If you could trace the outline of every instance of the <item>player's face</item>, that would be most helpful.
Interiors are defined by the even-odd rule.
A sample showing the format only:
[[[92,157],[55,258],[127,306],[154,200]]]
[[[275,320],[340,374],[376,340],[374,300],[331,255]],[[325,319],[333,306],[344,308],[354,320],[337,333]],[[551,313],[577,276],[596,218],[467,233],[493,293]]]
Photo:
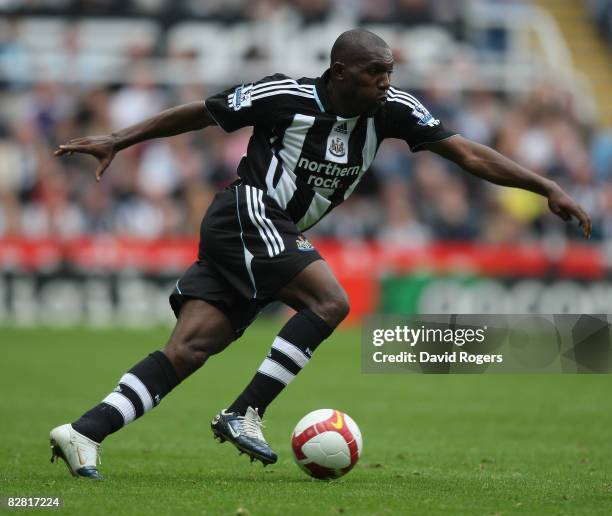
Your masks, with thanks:
[[[345,73],[343,82],[351,111],[363,116],[372,116],[383,106],[386,100],[386,93],[390,85],[390,76],[393,70],[394,60],[390,49],[386,47],[374,50],[364,54],[362,58],[345,67]]]

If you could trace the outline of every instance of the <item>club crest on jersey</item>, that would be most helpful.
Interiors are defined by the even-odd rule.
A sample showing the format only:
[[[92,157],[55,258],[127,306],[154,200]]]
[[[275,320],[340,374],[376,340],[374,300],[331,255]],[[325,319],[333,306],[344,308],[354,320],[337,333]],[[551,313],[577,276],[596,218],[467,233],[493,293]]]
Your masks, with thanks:
[[[337,157],[341,157],[345,155],[345,145],[343,141],[339,138],[332,138],[330,144],[329,149],[328,149],[331,154]]]
[[[423,105],[416,104],[413,109],[412,114],[417,120],[418,125],[424,126],[428,126],[432,127],[439,124],[439,120],[435,119]]]
[[[237,88],[236,89],[232,98],[231,99],[232,106],[235,111],[237,111],[244,107],[250,107],[252,104],[251,98],[251,94],[253,86],[251,83],[247,85],[243,85]]]
[[[314,246],[310,243],[308,239],[306,239],[303,235],[299,235],[296,241],[297,246],[298,250],[303,251],[310,251],[314,250]]]
[[[336,163],[347,164],[348,162],[348,152],[350,136],[357,122],[357,118],[352,119],[337,119],[330,131],[327,138],[326,151],[325,160]]]

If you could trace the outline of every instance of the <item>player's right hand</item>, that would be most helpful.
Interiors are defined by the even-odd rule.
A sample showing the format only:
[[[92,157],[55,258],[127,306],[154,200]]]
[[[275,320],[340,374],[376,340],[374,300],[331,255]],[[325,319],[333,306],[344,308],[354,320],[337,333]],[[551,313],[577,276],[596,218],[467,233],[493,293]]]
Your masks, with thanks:
[[[99,182],[104,172],[110,164],[117,152],[115,138],[111,135],[103,136],[92,136],[74,139],[58,146],[54,153],[55,156],[61,156],[66,154],[70,155],[75,152],[92,155],[98,160],[99,164],[96,170],[96,180]]]

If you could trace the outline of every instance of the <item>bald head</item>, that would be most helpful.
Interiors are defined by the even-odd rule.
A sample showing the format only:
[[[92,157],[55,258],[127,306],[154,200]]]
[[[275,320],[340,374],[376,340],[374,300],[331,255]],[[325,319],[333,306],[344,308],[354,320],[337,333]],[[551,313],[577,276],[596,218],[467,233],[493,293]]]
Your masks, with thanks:
[[[392,52],[386,42],[374,33],[361,29],[354,29],[343,33],[336,40],[331,51],[331,62],[328,76],[327,89],[334,110],[339,116],[348,117],[365,115],[372,116],[386,103],[386,93],[390,85],[390,77],[393,70],[394,61]]]
[[[384,40],[375,34],[364,29],[352,29],[341,34],[336,40],[331,50],[330,58],[332,67],[337,61],[346,64],[351,64],[358,60],[362,60],[373,52],[388,49],[388,45]]]

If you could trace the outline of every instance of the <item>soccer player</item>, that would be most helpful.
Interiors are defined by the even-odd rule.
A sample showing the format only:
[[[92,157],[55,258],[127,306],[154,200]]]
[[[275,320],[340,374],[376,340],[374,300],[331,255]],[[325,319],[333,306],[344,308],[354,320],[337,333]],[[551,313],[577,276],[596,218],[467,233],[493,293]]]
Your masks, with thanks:
[[[78,419],[51,430],[52,456],[64,459],[73,475],[101,479],[97,466],[99,445],[106,437],[158,405],[165,396],[215,354],[222,351],[243,333],[264,305],[277,299],[297,311],[279,332],[254,377],[228,408],[220,411],[211,422],[213,434],[266,465],[278,459],[262,435],[261,418],[268,406],[306,365],[318,347],[345,318],[349,310],[348,297],[325,261],[303,234],[350,195],[374,159],[378,147],[385,138],[403,138],[413,151],[428,150],[447,158],[474,175],[500,185],[522,188],[546,196],[550,210],[567,221],[575,216],[587,237],[591,234],[591,219],[556,183],[531,172],[489,148],[469,140],[445,128],[414,96],[390,85],[394,61],[390,48],[381,38],[366,30],[351,30],[340,35],[332,47],[330,68],[319,78],[293,79],[278,73],[254,83],[236,86],[205,100],[171,108],[143,122],[110,135],[78,138],[58,147],[55,156],[77,152],[92,155],[100,162],[95,174],[98,181],[118,151],[146,140],[174,135],[217,125],[229,132],[247,126],[254,126],[247,153],[238,166],[238,180],[217,195],[203,218],[197,260],[178,280],[169,300],[178,320],[166,345],[129,369],[105,398]]]

